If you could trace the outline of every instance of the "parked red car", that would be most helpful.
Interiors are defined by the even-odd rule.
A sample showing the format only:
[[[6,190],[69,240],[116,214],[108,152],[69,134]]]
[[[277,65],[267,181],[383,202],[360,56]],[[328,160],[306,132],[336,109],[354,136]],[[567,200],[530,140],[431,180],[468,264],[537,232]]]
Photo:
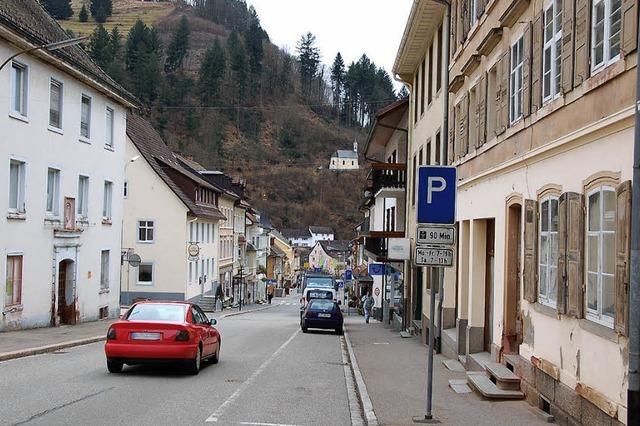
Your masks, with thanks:
[[[121,373],[124,364],[130,365],[160,362],[178,362],[186,364],[191,374],[198,374],[203,360],[209,360],[216,364],[220,359],[221,337],[215,326],[216,319],[209,320],[199,306],[188,302],[174,302],[142,301],[131,306],[124,316],[109,328],[105,348],[108,370],[112,373]]]

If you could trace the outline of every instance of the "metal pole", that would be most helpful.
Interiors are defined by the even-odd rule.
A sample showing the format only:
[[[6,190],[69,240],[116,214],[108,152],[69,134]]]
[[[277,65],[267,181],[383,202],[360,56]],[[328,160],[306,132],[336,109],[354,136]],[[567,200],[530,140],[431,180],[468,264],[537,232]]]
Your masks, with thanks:
[[[425,419],[430,420],[433,418],[432,413],[433,378],[433,364],[435,337],[435,310],[437,283],[432,281],[430,292],[429,323],[429,347],[428,360],[427,383],[427,389],[426,412]]]
[[[627,423],[630,426],[640,426],[640,63],[636,67],[636,94],[634,148],[632,193],[632,214],[631,253],[629,300],[629,369]],[[640,22],[640,7],[635,21]],[[640,41],[640,25],[638,25],[638,33]]]
[[[438,335],[436,341],[436,353],[441,353],[442,349],[442,341],[443,319],[443,312],[444,290],[444,275],[445,271],[444,268],[439,268],[438,273],[438,284],[439,288],[438,297],[438,329],[437,331]]]

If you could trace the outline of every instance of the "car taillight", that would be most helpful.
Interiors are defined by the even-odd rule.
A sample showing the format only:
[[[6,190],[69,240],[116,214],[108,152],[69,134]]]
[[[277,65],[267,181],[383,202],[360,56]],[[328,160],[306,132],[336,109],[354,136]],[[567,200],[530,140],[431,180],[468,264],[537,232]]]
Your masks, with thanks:
[[[178,341],[188,341],[190,336],[189,337],[189,332],[186,330],[180,330],[177,334],[175,340]]]
[[[107,340],[114,340],[118,337],[116,337],[116,332],[115,328],[111,327],[112,328],[109,328],[107,335]]]

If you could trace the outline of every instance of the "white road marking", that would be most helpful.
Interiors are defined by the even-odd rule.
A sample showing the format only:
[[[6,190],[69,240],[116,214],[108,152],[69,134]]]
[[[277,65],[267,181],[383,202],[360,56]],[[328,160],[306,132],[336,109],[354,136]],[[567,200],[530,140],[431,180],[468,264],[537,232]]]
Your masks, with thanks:
[[[290,338],[286,341],[256,370],[253,373],[248,379],[244,381],[228,399],[218,407],[216,411],[207,418],[205,422],[217,422],[219,418],[223,415],[225,411],[238,397],[266,368],[285,348],[296,336],[300,331],[299,327],[290,337]]]

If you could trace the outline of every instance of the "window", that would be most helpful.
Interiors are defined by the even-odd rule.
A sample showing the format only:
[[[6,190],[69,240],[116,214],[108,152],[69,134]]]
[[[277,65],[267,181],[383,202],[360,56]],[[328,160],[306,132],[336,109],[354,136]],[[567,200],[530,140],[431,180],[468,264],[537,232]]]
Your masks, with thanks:
[[[613,328],[615,310],[615,286],[614,282],[615,266],[615,240],[616,218],[616,193],[614,188],[605,186],[591,191],[588,195],[587,218],[586,264],[587,277],[586,296],[586,309],[588,318]]]
[[[10,160],[9,185],[9,211],[13,213],[25,213],[25,171],[26,167],[24,162],[14,160]]]
[[[540,302],[555,308],[557,304],[557,285],[558,263],[558,198],[554,197],[550,197],[543,200],[540,207],[539,271],[539,284],[538,286]]]
[[[424,113],[425,107],[425,89],[427,85],[426,79],[426,75],[427,59],[425,54],[421,67],[421,94],[420,101],[421,99],[420,106],[420,114]]]
[[[443,46],[443,30],[441,25],[438,31],[437,51],[436,70],[436,93],[440,90],[442,82],[442,70],[443,64],[442,66]]]
[[[622,0],[593,0],[592,7],[592,27],[591,42],[592,50],[591,55],[592,71],[595,71],[613,62],[619,58],[621,42],[621,12]]]
[[[63,90],[63,84],[55,79],[50,79],[50,99],[49,122],[50,126],[58,129],[62,129],[62,112]]]
[[[428,103],[431,104],[432,100],[432,89],[433,83],[432,85],[433,73],[433,55],[434,47],[432,43],[429,48],[429,60],[428,64],[427,81],[426,80],[427,87],[428,99]]]
[[[112,216],[112,193],[113,183],[109,181],[105,181],[104,184],[103,210],[103,219],[110,220]]]
[[[429,140],[426,145],[426,165],[431,165],[431,143]]]
[[[497,111],[496,107],[497,103],[497,69],[495,65],[488,71],[487,88],[487,94],[486,124],[486,130],[487,140],[490,140],[495,135],[497,120]]]
[[[102,290],[109,290],[109,264],[110,250],[103,250],[101,253],[101,265],[100,288]]]
[[[85,176],[79,176],[78,185],[78,195],[77,212],[78,216],[86,219],[88,216],[88,205],[89,183],[89,177]]]
[[[480,83],[470,89],[469,93],[468,114],[467,124],[468,126],[468,145],[467,152],[470,152],[472,147],[478,147],[478,127],[479,121],[478,112],[478,94],[480,90]]]
[[[439,131],[436,135],[435,140],[435,164],[437,165],[441,165],[441,134]]]
[[[60,175],[60,171],[53,168],[49,168],[47,176],[47,187],[46,210],[47,215],[56,216],[59,214],[59,195]]]
[[[11,112],[26,117],[27,113],[28,80],[28,69],[26,65],[13,61],[11,69]]]
[[[472,28],[477,21],[477,20],[478,0],[470,0],[470,4],[471,24]]]
[[[149,243],[154,241],[154,220],[138,220],[138,242],[144,242]]]
[[[418,69],[418,71],[415,78],[412,92],[414,108],[414,122],[418,121],[419,112],[418,114],[418,105],[419,95],[418,97],[419,90],[418,92],[419,76],[420,73]]]
[[[114,134],[113,130],[114,122],[114,109],[107,107],[106,110],[106,115],[105,119],[106,119],[105,141],[105,145],[108,147],[113,148],[114,144]]]
[[[522,37],[511,47],[510,90],[509,115],[511,124],[522,117],[523,107],[523,62],[524,38]]]
[[[138,285],[153,285],[153,263],[141,263],[138,267],[138,282],[137,280]]]
[[[90,132],[91,110],[91,98],[85,95],[82,95],[81,104],[81,121],[80,126],[81,136],[87,139],[91,138],[90,137]]]
[[[547,101],[555,97],[560,94],[561,86],[562,19],[562,0],[554,0],[544,12],[544,36],[543,59],[543,101]]]
[[[23,263],[23,255],[8,255],[7,258],[5,291],[5,299],[4,306],[19,305],[21,302],[22,285]]]

